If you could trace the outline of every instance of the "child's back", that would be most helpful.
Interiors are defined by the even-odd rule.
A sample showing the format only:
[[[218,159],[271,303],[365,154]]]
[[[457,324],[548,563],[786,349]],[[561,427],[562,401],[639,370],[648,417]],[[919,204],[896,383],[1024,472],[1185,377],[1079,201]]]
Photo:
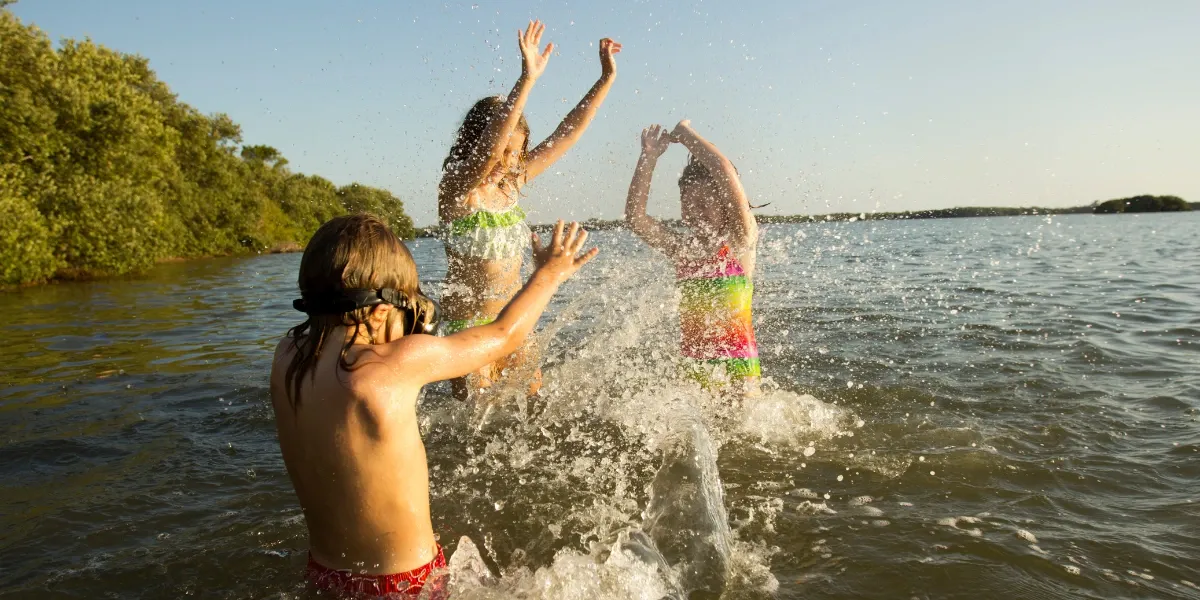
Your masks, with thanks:
[[[321,564],[334,569],[364,569],[376,573],[405,572],[430,562],[438,554],[429,515],[428,473],[425,452],[417,422],[415,406],[420,385],[387,367],[379,350],[402,350],[399,344],[384,346],[353,346],[347,352],[346,361],[360,367],[349,372],[338,368],[339,354],[325,351],[318,360],[311,378],[305,377],[299,392],[305,400],[303,410],[293,411],[288,405],[284,375],[296,352],[288,338],[277,349],[271,384],[281,449],[308,524],[312,557]]]
[[[271,392],[282,456],[302,507],[310,539],[309,579],[319,588],[338,594],[418,593],[432,570],[446,565],[431,528],[427,458],[416,419],[416,401],[422,385],[465,375],[514,351],[526,339],[557,287],[597,253],[578,255],[587,235],[574,224],[566,237],[560,222],[548,249],[534,248],[538,269],[493,323],[444,337],[412,334],[431,303],[418,292],[416,267],[404,246],[381,221],[365,214],[335,218],[321,227],[310,241],[301,262],[299,282],[302,296],[294,305],[309,317],[278,344],[271,372]]]

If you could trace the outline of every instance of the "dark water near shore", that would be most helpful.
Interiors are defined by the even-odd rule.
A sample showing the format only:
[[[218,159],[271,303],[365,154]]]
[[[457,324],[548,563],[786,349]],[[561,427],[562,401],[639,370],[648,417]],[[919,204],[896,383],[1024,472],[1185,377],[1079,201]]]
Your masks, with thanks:
[[[448,401],[444,387],[430,387],[422,406],[430,459],[435,526],[450,551],[467,535],[502,580],[470,597],[627,598],[654,587],[653,573],[609,556],[613,535],[639,523],[664,433],[683,415],[694,415],[713,434],[735,546],[729,597],[828,598],[1200,598],[1200,213],[1102,217],[1084,215],[766,226],[760,248],[755,311],[764,372],[775,382],[764,398],[736,411],[669,377],[677,332],[668,265],[622,231],[595,234],[604,254],[563,291],[546,321],[546,397],[501,407],[484,418]],[[298,254],[164,265],[144,277],[41,287],[0,295],[0,474],[0,597],[259,598],[303,595],[304,525],[278,454],[265,382],[273,344],[298,317],[291,309]],[[424,239],[412,247],[428,287],[445,272],[438,242]]]

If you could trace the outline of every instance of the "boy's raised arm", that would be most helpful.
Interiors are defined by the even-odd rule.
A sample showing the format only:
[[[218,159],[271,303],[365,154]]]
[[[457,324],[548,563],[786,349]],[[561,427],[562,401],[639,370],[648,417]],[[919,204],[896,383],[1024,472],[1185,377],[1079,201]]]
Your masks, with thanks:
[[[589,234],[573,222],[565,232],[561,219],[556,225],[551,243],[543,249],[535,233],[533,241],[535,261],[537,268],[526,284],[500,313],[495,321],[486,325],[470,328],[446,337],[412,336],[404,351],[395,354],[396,367],[414,374],[424,384],[464,376],[517,350],[532,331],[558,287],[598,254],[596,247],[580,255]]]

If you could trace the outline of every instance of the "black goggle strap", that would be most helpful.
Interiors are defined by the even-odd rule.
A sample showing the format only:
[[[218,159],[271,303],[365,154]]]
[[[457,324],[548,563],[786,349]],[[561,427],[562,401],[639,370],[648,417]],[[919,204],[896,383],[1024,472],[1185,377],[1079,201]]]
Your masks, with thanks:
[[[293,301],[293,309],[310,314],[343,314],[357,309],[384,303],[390,304],[399,308],[410,308],[410,303],[407,297],[397,290],[390,288],[380,289],[346,289],[334,294],[302,294],[302,298]]]
[[[408,316],[410,333],[422,332],[433,333],[440,319],[440,306],[417,290],[417,294],[429,301],[432,306],[432,315],[421,315],[425,312],[418,303],[411,302],[405,294],[392,288],[379,289],[347,289],[335,294],[317,295],[305,295],[293,301],[293,309],[312,315],[328,314],[339,315],[358,309],[383,303],[392,305],[405,312]],[[418,315],[427,317],[418,320]]]

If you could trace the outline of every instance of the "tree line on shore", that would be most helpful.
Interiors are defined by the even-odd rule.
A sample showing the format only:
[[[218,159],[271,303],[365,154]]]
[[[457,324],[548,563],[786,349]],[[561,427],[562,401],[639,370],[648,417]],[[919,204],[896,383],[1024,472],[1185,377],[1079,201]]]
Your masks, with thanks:
[[[152,71],[145,57],[118,52],[87,40],[63,40],[56,50],[46,33],[17,19],[0,1],[0,185],[0,286],[56,279],[119,274],[142,269],[162,260],[299,248],[323,221],[346,212],[368,211],[382,216],[403,237],[413,237],[413,225],[400,200],[385,190],[354,184],[339,187],[320,176],[293,173],[277,149],[263,145],[243,145],[240,127],[226,114],[205,114],[183,102]]]

